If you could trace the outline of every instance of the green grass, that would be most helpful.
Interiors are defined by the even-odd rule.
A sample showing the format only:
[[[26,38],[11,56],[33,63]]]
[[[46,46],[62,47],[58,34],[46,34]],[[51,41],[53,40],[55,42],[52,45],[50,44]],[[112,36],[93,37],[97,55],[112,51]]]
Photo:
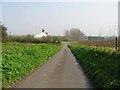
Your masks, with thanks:
[[[14,84],[19,80],[21,79],[31,71],[45,63],[46,61],[56,53],[59,51],[61,46],[46,44],[29,44],[13,43],[3,43],[2,46],[3,49],[2,54],[2,87],[4,88],[8,87],[13,84]]]
[[[69,45],[69,49],[70,48],[72,52],[75,56],[78,61],[82,66],[84,68],[85,72],[88,76],[93,82],[94,83],[96,88],[115,88],[120,87],[120,76],[118,72],[120,72],[118,65],[119,67],[120,65],[120,51],[113,50],[111,49],[90,47],[86,46],[78,45]]]

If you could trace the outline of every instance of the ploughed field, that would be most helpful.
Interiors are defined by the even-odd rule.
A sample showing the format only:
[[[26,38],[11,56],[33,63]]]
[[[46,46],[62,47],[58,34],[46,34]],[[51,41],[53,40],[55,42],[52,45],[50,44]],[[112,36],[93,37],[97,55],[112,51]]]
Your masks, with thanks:
[[[30,72],[32,71],[39,66],[43,65],[44,63],[56,53],[60,50],[61,46],[57,45],[45,44],[30,44],[14,43],[3,43],[2,46],[2,87],[4,88],[8,87],[13,84],[14,84],[21,79]]]

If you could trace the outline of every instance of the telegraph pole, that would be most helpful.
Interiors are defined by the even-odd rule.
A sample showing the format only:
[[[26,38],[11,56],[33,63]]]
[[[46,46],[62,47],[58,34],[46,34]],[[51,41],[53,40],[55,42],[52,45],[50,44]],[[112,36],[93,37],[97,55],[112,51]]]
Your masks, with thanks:
[[[115,37],[115,48],[117,51],[118,47],[118,37]]]

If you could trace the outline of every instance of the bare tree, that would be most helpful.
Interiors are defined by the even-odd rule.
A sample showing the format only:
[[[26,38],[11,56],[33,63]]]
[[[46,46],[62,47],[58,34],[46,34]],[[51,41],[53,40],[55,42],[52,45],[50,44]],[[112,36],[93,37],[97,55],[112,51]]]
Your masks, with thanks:
[[[71,28],[73,29],[67,30],[65,32],[65,39],[69,40],[78,41],[83,40],[87,38],[86,36],[80,29],[76,28]]]
[[[71,30],[70,28],[71,38],[73,40],[78,41],[86,39],[86,36],[80,29],[76,28],[72,28]]]
[[[65,40],[70,40],[70,31],[69,30],[65,30],[65,32],[64,36]]]
[[[1,25],[0,23],[0,42],[2,38],[3,40],[4,42],[4,40],[7,36],[7,27],[3,24]]]

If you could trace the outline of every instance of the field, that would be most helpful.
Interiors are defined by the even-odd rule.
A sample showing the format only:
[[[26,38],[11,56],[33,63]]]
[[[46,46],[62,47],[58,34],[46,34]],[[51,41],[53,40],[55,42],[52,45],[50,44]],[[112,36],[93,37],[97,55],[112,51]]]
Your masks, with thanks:
[[[106,48],[107,47],[112,48],[116,48],[116,44],[115,40],[82,40],[84,41],[80,41],[76,43],[88,46],[92,46],[101,47],[105,47]]]
[[[70,48],[72,52],[75,56],[78,61],[82,66],[85,71],[85,72],[91,80],[92,81],[93,81],[94,86],[98,88],[113,88],[120,87],[120,76],[118,72],[120,72],[119,68],[117,67],[120,66],[120,51],[115,50],[115,49],[104,48],[88,47],[90,46],[77,45],[71,44],[73,45],[69,45],[69,49]]]
[[[3,43],[2,46],[2,50],[3,48],[2,53],[2,87],[4,88],[9,87],[14,84],[21,79],[26,75],[39,66],[43,65],[44,63],[56,53],[60,50],[61,46],[57,45],[45,44],[29,44],[13,43]]]

